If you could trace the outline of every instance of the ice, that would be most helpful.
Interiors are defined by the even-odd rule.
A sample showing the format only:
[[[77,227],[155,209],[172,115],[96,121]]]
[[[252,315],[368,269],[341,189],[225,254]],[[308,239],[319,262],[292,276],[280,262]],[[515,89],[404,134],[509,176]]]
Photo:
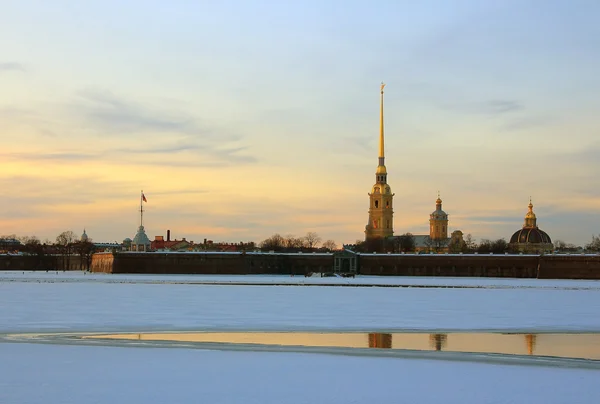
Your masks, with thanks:
[[[595,281],[550,281],[499,279],[394,278],[314,279],[345,282],[391,282],[417,285],[466,286],[470,288],[432,288],[221,285],[196,284],[200,281],[259,283],[304,282],[304,277],[143,276],[71,273],[12,273],[0,273],[0,333],[29,332],[215,330],[350,330],[376,331],[393,330],[458,330],[599,331],[600,289]],[[338,403],[397,402],[433,403],[442,402],[481,403],[581,403],[600,402],[600,388],[596,386],[599,370],[522,366],[454,361],[282,352],[217,351],[182,348],[145,348],[0,342],[0,403],[98,402],[125,403],[172,402],[248,403]]]

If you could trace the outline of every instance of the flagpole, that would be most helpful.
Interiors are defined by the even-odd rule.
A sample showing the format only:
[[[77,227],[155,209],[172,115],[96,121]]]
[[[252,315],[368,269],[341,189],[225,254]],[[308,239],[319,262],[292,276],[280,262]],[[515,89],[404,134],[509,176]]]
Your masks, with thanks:
[[[142,189],[140,196],[140,226],[143,226],[143,191]]]

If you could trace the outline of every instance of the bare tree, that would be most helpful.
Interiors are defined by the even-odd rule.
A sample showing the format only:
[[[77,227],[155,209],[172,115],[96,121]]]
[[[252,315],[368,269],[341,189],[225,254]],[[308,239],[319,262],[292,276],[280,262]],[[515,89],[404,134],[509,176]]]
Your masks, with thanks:
[[[73,252],[73,248],[74,244],[77,240],[76,234],[72,231],[65,231],[58,235],[56,239],[56,244],[62,256],[62,270],[70,270],[70,258]]]
[[[288,251],[299,250],[304,247],[304,239],[302,238],[298,238],[293,235],[287,235],[283,238],[283,242],[284,246]]]
[[[592,241],[584,246],[586,250],[595,251],[600,251],[600,236],[594,236],[593,234],[592,239]]]
[[[304,238],[306,244],[306,248],[311,249],[316,248],[319,244],[321,241],[321,237],[315,232],[308,232]]]
[[[465,246],[465,250],[464,252],[472,253],[476,251],[478,247],[476,243],[473,239],[471,234],[469,232],[464,238]]]
[[[73,251],[80,256],[80,265],[82,270],[89,270],[91,263],[91,257],[94,252],[95,248],[92,240],[88,238],[87,240],[83,240],[73,243]]]
[[[398,237],[398,248],[400,252],[411,252],[415,250],[416,246],[415,240],[414,236],[410,233],[406,233]]]
[[[337,245],[334,240],[329,239],[324,242],[323,241],[322,248],[323,248],[329,251],[332,251],[337,250]]]
[[[279,234],[277,233],[272,236],[262,241],[259,245],[262,251],[281,251],[285,247],[284,242],[284,238]]]

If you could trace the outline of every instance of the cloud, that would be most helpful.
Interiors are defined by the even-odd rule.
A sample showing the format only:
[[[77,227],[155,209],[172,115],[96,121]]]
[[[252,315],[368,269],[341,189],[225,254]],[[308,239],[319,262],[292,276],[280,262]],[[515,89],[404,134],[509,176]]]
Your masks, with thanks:
[[[494,114],[501,114],[511,112],[519,111],[525,109],[519,102],[512,100],[491,100],[480,104],[481,111],[485,113]]]
[[[492,99],[492,100],[477,102],[456,103],[453,101],[445,100],[437,103],[440,108],[447,110],[473,114],[497,115],[501,115],[523,111],[525,108],[521,103],[515,100]]]
[[[97,158],[99,155],[95,153],[69,152],[70,151],[59,151],[61,152],[39,153],[0,153],[0,156],[19,160],[40,161],[40,160],[47,161],[63,161],[67,162],[88,160]]]
[[[26,72],[27,70],[23,64],[15,62],[0,62],[0,72],[9,72],[13,71],[20,72]]]
[[[528,129],[534,127],[545,126],[557,121],[557,118],[549,116],[542,115],[540,116],[534,116],[522,117],[514,119],[500,126],[500,131],[518,131]]]
[[[81,101],[71,107],[72,112],[88,123],[91,123],[97,127],[102,135],[121,135],[129,133],[177,133],[210,136],[210,131],[202,127],[190,117],[179,113],[168,112],[164,110],[158,110],[120,98],[108,91],[84,90],[77,93]]]

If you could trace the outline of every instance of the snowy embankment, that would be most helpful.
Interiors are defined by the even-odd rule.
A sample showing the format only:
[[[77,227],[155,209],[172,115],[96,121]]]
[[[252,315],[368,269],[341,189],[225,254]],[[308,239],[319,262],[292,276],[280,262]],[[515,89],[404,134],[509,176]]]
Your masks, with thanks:
[[[359,276],[355,278],[325,277],[314,276],[310,277],[278,275],[168,275],[146,274],[121,274],[87,273],[76,271],[63,272],[57,271],[0,271],[0,282],[76,282],[133,283],[145,283],[149,284],[162,283],[177,284],[181,283],[196,284],[262,284],[285,285],[333,285],[414,286],[465,287],[502,288],[547,288],[570,289],[600,289],[600,280],[563,280],[541,279],[492,278],[448,277],[409,277],[387,276]]]
[[[599,283],[594,281],[553,281],[490,279],[384,278],[328,279],[341,282],[384,280],[398,282],[477,285],[485,288],[416,288],[286,287],[235,285],[230,286],[187,284],[183,281],[195,281],[212,277],[157,276],[58,274],[13,274],[0,275],[0,332],[162,330],[374,330],[459,330],[600,331],[600,319],[597,315],[600,299]],[[246,277],[244,281],[292,279],[287,277]]]

